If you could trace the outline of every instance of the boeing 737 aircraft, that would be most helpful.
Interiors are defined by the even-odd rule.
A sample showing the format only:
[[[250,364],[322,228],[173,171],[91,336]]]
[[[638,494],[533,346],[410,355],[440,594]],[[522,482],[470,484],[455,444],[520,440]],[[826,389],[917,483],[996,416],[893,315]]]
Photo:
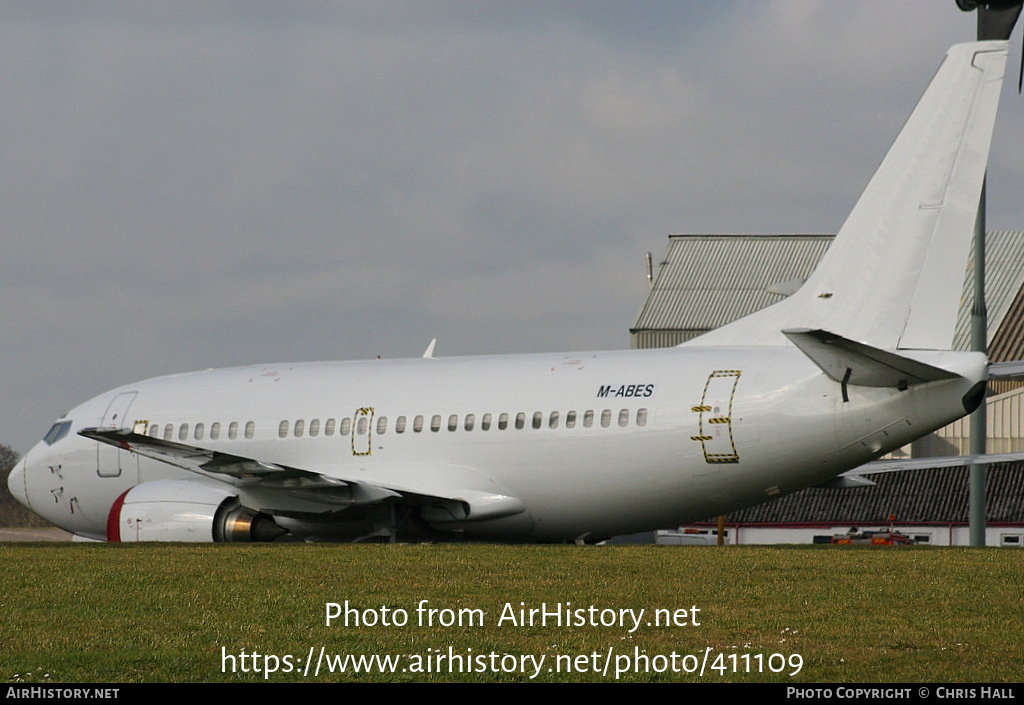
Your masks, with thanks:
[[[82,539],[130,541],[380,540],[418,538],[512,541],[590,541],[707,518],[827,481],[970,413],[982,401],[989,368],[984,354],[949,352],[1007,53],[1005,41],[954,45],[820,265],[803,287],[787,300],[672,349],[451,358],[433,357],[433,342],[422,358],[394,361],[320,362],[239,367],[156,378],[114,389],[70,410],[16,466],[8,480],[11,491],[26,506]]]

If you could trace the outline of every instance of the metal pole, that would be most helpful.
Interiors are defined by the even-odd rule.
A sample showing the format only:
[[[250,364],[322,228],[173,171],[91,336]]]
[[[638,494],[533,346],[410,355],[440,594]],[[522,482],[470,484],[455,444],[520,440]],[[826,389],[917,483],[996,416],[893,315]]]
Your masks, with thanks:
[[[985,302],[985,255],[986,185],[983,181],[974,235],[974,303],[972,309],[972,350],[987,353],[987,310]],[[971,546],[985,546],[986,497],[986,470],[983,464],[971,464],[969,474],[969,534]],[[986,451],[987,427],[987,403],[983,402],[971,415],[970,428],[970,451],[972,455],[983,455]]]
[[[972,313],[972,350],[987,353],[987,313],[985,303],[985,240],[986,182],[983,182],[975,228],[974,262],[975,266],[975,292]],[[956,0],[958,7],[965,12],[977,10],[977,40],[1001,39],[1008,40],[1024,5],[1021,0]],[[970,546],[985,546],[986,472],[984,465],[972,464],[970,468],[969,493],[969,522]],[[971,454],[980,455],[986,453],[987,425],[987,403],[983,402],[971,416]],[[1020,80],[1024,81],[1024,63],[1022,63]]]

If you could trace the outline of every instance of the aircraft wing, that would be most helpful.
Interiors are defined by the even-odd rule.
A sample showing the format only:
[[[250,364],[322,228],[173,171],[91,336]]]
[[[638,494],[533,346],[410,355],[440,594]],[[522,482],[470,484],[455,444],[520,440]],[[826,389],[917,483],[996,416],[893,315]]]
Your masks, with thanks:
[[[304,469],[151,437],[128,429],[104,428],[86,428],[78,434],[236,487],[245,505],[255,510],[270,512],[325,512],[354,506],[394,501],[418,506],[425,519],[436,521],[472,521],[510,516],[525,511],[525,507],[519,499],[499,491],[470,469],[457,467],[439,468],[437,472],[417,472],[417,476],[428,479],[419,483],[409,480],[406,473],[382,472],[383,481],[338,477],[330,468]]]

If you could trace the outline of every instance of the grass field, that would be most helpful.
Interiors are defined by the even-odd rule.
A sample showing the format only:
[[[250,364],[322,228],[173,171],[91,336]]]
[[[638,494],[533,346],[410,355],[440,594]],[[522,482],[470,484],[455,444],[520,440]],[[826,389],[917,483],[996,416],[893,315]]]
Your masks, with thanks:
[[[528,681],[611,681],[624,681],[857,682],[1018,682],[1024,679],[1020,646],[1024,641],[1024,552],[1010,549],[839,549],[826,547],[730,548],[425,545],[62,545],[0,545],[0,680],[30,682],[207,682],[262,681],[272,665],[268,681]],[[326,654],[403,655],[391,673],[327,672],[319,649]],[[585,611],[571,615],[576,623],[519,624],[520,606]],[[346,604],[375,625],[345,626],[342,616],[326,625],[326,603]],[[419,626],[421,601],[434,612],[434,626]],[[311,652],[321,674],[303,674]],[[507,602],[517,617],[499,622]],[[655,616],[676,621],[656,627]],[[639,628],[632,618],[643,608]],[[692,672],[701,661],[705,675]]]

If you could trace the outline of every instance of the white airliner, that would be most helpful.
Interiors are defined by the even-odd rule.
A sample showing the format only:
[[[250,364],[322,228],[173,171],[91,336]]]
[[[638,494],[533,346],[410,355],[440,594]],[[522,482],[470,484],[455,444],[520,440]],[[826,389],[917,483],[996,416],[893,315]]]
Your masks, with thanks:
[[[32,510],[83,539],[129,541],[384,540],[398,538],[588,542],[718,515],[830,480],[969,413],[982,401],[989,368],[984,354],[949,352],[1007,53],[1006,42],[981,42],[954,46],[816,271],[800,290],[782,302],[673,349],[435,359],[432,344],[422,358],[395,361],[319,362],[242,367],[160,377],[114,389],[70,410],[16,466],[8,480],[13,495]]]

